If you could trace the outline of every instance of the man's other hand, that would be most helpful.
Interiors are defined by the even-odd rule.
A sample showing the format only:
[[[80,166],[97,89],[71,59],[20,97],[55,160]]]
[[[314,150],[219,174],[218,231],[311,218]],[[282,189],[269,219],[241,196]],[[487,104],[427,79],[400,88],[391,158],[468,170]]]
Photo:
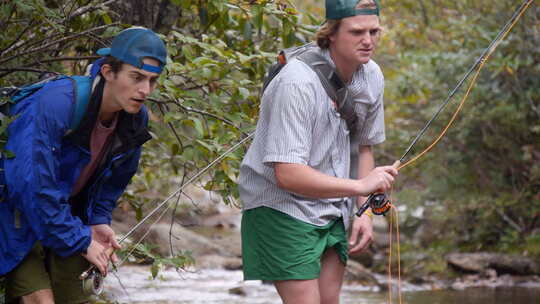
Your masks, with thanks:
[[[121,248],[116,239],[115,233],[109,225],[103,224],[97,225],[91,225],[92,235],[92,240],[97,242],[101,245],[106,249],[112,248],[114,251]],[[111,262],[115,263],[119,260],[114,252],[111,257]]]
[[[353,255],[361,252],[367,248],[371,242],[373,238],[373,232],[372,219],[368,215],[364,214],[360,217],[355,217],[351,231],[351,234],[349,240],[349,254]]]

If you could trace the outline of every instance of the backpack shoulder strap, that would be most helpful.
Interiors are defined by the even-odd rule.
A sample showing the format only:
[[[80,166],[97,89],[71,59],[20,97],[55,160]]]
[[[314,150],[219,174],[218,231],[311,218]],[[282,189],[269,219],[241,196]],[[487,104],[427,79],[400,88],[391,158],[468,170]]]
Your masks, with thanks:
[[[354,108],[354,103],[347,87],[338,74],[333,66],[329,63],[327,59],[318,52],[313,49],[311,49],[297,56],[297,58],[305,63],[312,68],[319,78],[328,96],[336,103],[338,112],[342,118],[346,121],[348,129],[352,132],[355,130],[357,118]]]
[[[277,62],[270,67],[267,74],[264,79],[263,84],[262,90],[260,95],[262,96],[267,87],[270,83],[281,70],[289,61],[303,53],[317,46],[313,43],[309,43],[304,45],[293,47],[281,50],[278,56]]]
[[[74,99],[75,105],[69,128],[69,129],[66,133],[66,135],[76,130],[79,126],[86,112],[89,102],[91,94],[92,88],[92,78],[88,76],[69,76],[73,83],[75,100]]]

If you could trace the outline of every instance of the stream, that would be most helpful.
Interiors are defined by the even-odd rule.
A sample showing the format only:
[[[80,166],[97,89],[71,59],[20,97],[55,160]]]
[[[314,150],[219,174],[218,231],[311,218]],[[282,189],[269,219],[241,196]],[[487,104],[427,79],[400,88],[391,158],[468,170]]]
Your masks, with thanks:
[[[113,275],[106,277],[104,294],[108,300],[119,303],[194,304],[202,303],[259,304],[282,303],[272,285],[263,284],[259,281],[242,281],[242,271],[233,271],[214,269],[207,269],[194,272],[182,271],[178,272],[173,269],[162,270],[156,279],[152,280],[148,266],[139,266],[127,265],[122,267]],[[506,304],[540,304],[540,288],[537,284],[531,286],[524,284],[513,287],[497,288],[469,288],[460,291],[452,290],[433,290],[426,288],[415,287],[409,284],[403,284],[402,303],[427,304],[471,304],[475,303]],[[341,304],[367,304],[400,303],[395,293],[390,303],[387,292],[379,292],[377,288],[346,284],[343,288],[341,299]],[[232,289],[240,292],[231,293]],[[235,293],[244,293],[241,296]]]

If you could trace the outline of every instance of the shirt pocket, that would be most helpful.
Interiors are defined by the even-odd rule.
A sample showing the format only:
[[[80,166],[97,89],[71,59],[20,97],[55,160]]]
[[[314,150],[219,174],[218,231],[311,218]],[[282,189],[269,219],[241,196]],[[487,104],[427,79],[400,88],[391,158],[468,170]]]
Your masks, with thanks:
[[[332,143],[330,147],[330,158],[331,166],[333,170],[335,177],[342,178],[346,178],[345,172],[347,168],[345,168],[346,164],[346,153],[349,153],[348,148],[349,135],[350,133],[345,122],[335,110],[330,111],[330,116],[331,131],[330,135],[333,139]]]

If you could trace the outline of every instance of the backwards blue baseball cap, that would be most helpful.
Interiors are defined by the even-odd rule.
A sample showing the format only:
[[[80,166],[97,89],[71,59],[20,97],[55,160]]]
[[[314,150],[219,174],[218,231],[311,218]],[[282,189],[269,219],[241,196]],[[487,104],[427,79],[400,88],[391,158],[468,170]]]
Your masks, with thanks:
[[[358,15],[375,15],[379,16],[380,12],[380,4],[379,0],[339,0],[325,0],[326,12],[326,19],[332,20],[336,20]],[[375,4],[375,8],[365,8],[362,6],[363,2],[371,2]]]
[[[110,48],[102,48],[97,51],[97,55],[105,56],[110,55],[121,61],[132,65],[136,67],[150,72],[161,73],[166,62],[167,52],[164,42],[160,39],[156,33],[149,29],[141,27],[135,27],[126,29],[119,33],[113,40]],[[150,65],[142,63],[144,58],[152,58],[159,61],[159,66]]]

